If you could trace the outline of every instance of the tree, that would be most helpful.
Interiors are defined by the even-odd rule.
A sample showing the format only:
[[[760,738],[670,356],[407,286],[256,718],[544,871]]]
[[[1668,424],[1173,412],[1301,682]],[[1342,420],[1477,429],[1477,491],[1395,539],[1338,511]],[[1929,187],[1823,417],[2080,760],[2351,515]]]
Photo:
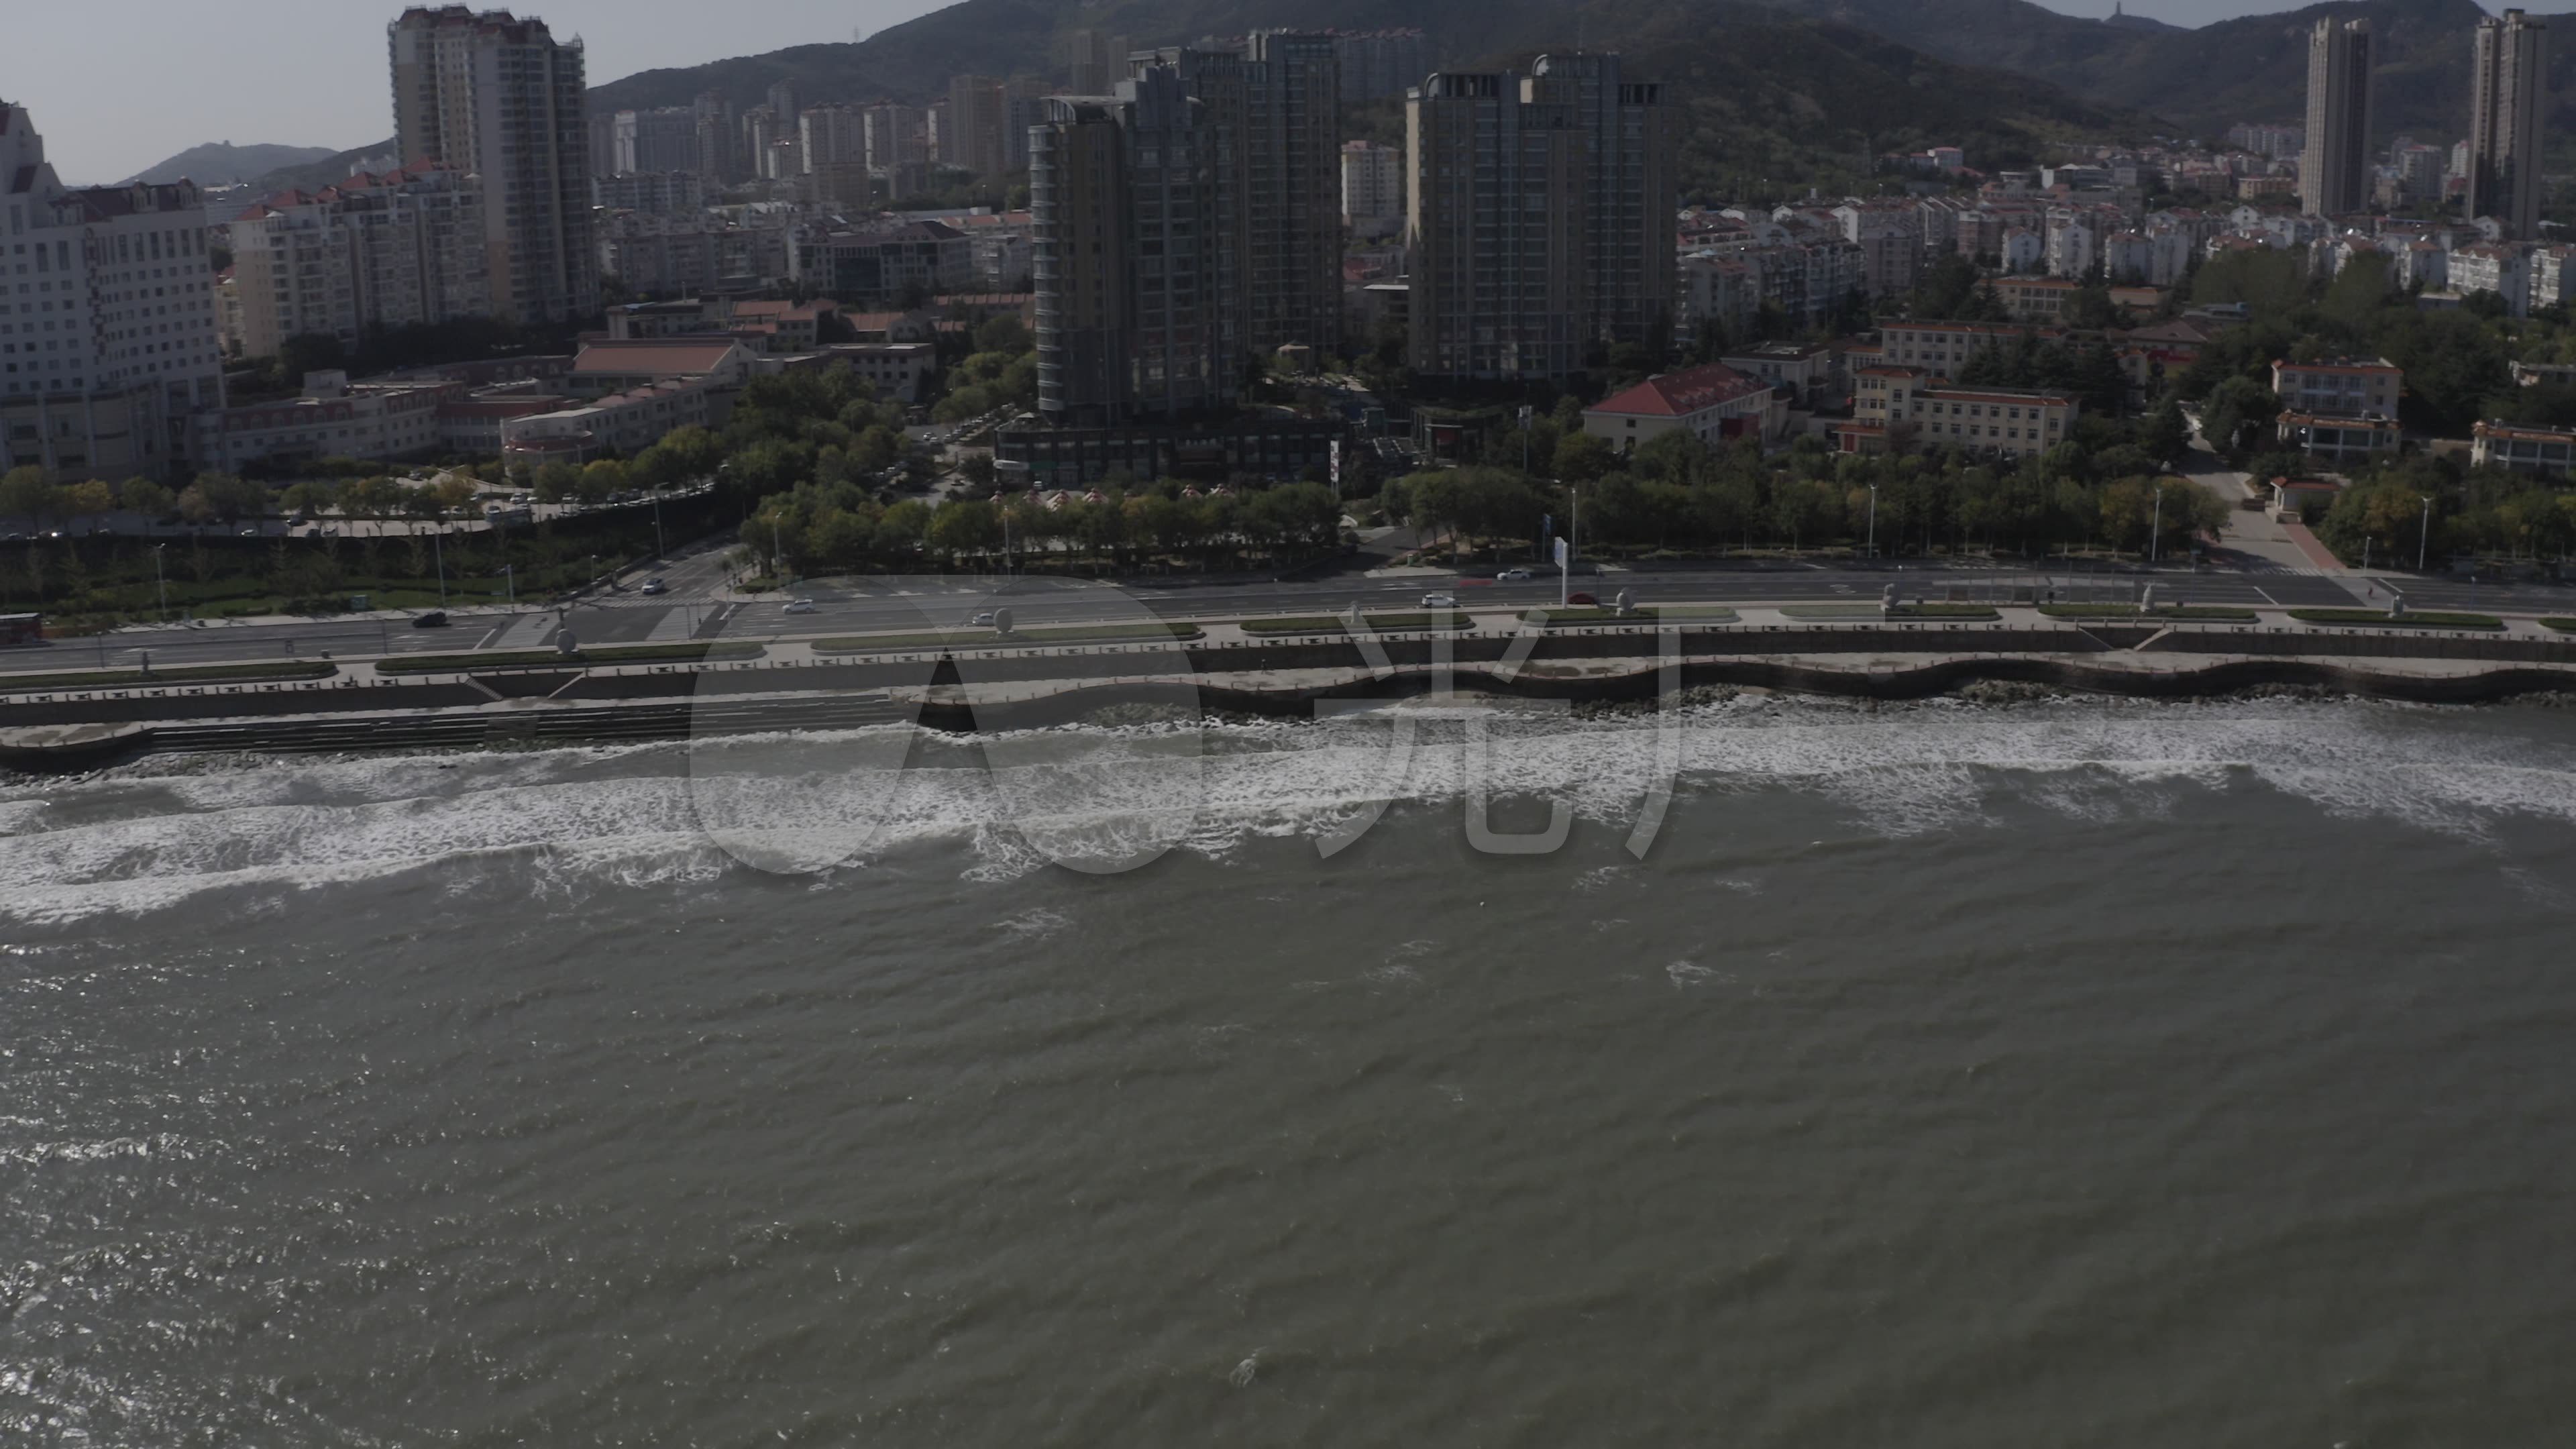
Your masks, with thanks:
[[[627,489],[629,482],[629,469],[624,462],[601,458],[590,463],[582,469],[576,489],[577,495],[586,503],[598,504]]]
[[[38,466],[28,465],[12,469],[0,478],[0,516],[41,521],[53,517],[58,507],[57,491]]]
[[[1590,482],[1600,477],[1617,464],[1618,456],[1607,441],[1587,431],[1568,433],[1560,441],[1551,460],[1554,473],[1560,478],[1575,482]]]
[[[115,506],[114,489],[103,480],[90,479],[61,489],[62,506],[65,512],[75,517],[96,517],[112,511]]]
[[[313,371],[344,371],[350,363],[338,337],[319,333],[299,333],[283,340],[278,354],[280,371],[290,385],[300,386],[303,378]]]
[[[2139,446],[2158,462],[2171,463],[2185,456],[2189,447],[2189,426],[2177,399],[2168,397],[2138,425]]]
[[[141,515],[148,520],[156,520],[169,515],[176,500],[170,489],[152,480],[137,477],[127,479],[119,488],[119,500],[123,508]]]
[[[973,334],[973,345],[978,353],[1017,354],[1034,350],[1034,340],[1017,315],[1005,313],[991,317],[976,328]]]
[[[2230,377],[2211,392],[2203,417],[2203,434],[2213,448],[2230,457],[2239,457],[2263,444],[2280,409],[2279,399],[2266,387],[2243,376]]]

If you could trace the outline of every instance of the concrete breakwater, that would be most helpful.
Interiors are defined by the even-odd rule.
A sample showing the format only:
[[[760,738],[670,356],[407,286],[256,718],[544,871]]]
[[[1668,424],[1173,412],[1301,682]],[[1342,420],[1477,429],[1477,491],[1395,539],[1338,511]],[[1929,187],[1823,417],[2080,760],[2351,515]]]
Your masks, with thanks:
[[[2464,703],[2576,688],[2576,640],[2387,630],[1933,624],[1676,630],[1609,628],[1554,632],[1526,641],[1498,632],[1353,640],[1250,641],[1224,646],[1070,646],[772,658],[751,664],[493,671],[398,683],[357,676],[287,685],[87,690],[0,697],[0,768],[83,770],[148,751],[396,749],[661,738],[911,721],[942,730],[1009,729],[1065,723],[1114,705],[1196,703],[1203,708],[1280,716],[1309,716],[1320,701],[1406,698],[1444,690],[1566,702],[1652,700],[1669,689],[1730,685],[1892,700],[1930,697],[1986,680],[2154,698],[2209,697],[2262,686],[2296,686],[2380,699]]]

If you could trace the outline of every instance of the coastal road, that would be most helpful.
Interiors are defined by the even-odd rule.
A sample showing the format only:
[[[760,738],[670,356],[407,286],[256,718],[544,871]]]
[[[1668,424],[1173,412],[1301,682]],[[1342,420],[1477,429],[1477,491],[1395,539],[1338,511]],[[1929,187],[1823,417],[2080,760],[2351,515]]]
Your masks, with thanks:
[[[1425,592],[1452,592],[1469,608],[1553,605],[1559,591],[1552,576],[1506,585],[1475,576],[1338,577],[1288,582],[1129,584],[1124,599],[1045,578],[860,581],[799,587],[814,612],[789,616],[782,599],[732,604],[715,599],[725,574],[720,549],[675,558],[662,575],[671,592],[648,598],[635,590],[558,608],[453,610],[448,628],[416,629],[400,618],[139,629],[0,655],[0,670],[132,666],[148,650],[155,663],[171,666],[312,657],[552,648],[565,626],[585,645],[674,643],[696,638],[800,635],[958,625],[998,600],[1026,626],[1134,619],[1138,607],[1172,620],[1338,613],[1357,603],[1375,612],[1413,608]],[[1872,603],[1890,583],[1909,596],[1998,583],[2057,584],[2122,598],[2135,585],[2154,582],[2160,598],[2259,607],[2346,607],[2385,600],[2387,588],[2403,589],[2411,608],[2576,614],[2576,589],[2560,585],[2371,579],[2259,567],[2235,570],[1957,570],[1890,563],[1878,568],[1723,565],[1577,573],[1573,587],[1606,600],[1625,590],[1641,603]]]

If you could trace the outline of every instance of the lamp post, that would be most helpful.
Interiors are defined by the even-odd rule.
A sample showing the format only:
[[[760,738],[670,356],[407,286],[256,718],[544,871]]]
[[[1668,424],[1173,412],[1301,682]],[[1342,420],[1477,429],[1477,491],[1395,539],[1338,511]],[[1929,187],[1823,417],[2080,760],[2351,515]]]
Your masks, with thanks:
[[[166,594],[166,584],[163,571],[163,554],[166,549],[166,544],[155,544],[152,551],[155,565],[157,604],[156,622],[166,622],[167,607]]]
[[[1868,555],[1874,562],[1875,556],[1875,514],[1879,491],[1879,486],[1876,482],[1868,485],[1870,495],[1867,548]]]
[[[505,564],[502,570],[505,577],[505,585],[507,592],[507,605],[511,610],[515,611],[515,564]]]
[[[664,536],[662,519],[659,510],[660,490],[657,486],[650,494],[657,542],[656,558],[667,558],[667,544]]]
[[[2422,534],[2419,543],[2419,573],[2425,571],[2429,549],[2429,520],[2433,499],[2430,494],[2422,495],[2423,508],[2422,523]]]
[[[443,572],[443,524],[433,532],[434,563],[440,602],[442,609],[446,606],[447,600]]]
[[[2159,484],[2156,489],[2155,504],[2151,529],[2151,542],[2150,562],[2152,567],[2160,560],[2161,502],[2165,485]]]

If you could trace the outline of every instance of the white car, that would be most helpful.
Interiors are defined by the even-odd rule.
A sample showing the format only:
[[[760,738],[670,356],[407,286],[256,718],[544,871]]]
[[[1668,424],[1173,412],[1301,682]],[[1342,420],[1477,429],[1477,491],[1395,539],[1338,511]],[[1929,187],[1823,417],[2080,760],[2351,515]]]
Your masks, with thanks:
[[[1454,609],[1459,607],[1457,598],[1453,594],[1436,592],[1423,594],[1420,606],[1427,609]]]
[[[1513,568],[1504,570],[1497,574],[1496,581],[1502,583],[1527,581],[1533,578],[1532,570],[1524,568]]]
[[[812,599],[799,597],[785,604],[783,612],[790,615],[814,614],[818,607]]]
[[[996,614],[990,611],[975,613],[970,620],[970,627],[993,627],[996,623]]]

